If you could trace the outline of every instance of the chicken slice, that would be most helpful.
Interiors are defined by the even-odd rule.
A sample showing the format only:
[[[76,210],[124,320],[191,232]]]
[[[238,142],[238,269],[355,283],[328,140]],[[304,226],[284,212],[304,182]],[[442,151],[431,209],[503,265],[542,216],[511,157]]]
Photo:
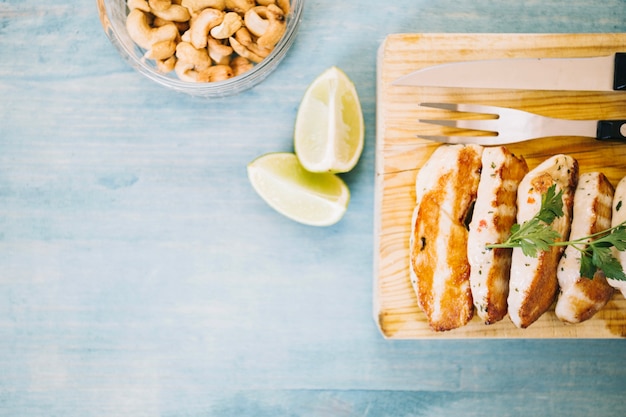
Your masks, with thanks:
[[[557,293],[558,285],[556,274],[557,265],[564,249],[558,246],[553,246],[549,251],[539,251],[537,257],[525,256],[520,248],[514,248],[512,253],[511,270],[509,285],[509,292],[507,300],[509,317],[518,328],[526,328],[538,319],[553,303]],[[540,210],[542,195],[555,183],[557,192],[562,191],[563,209],[564,215],[554,220],[551,227],[558,232],[565,241],[569,236],[572,214],[574,193],[578,178],[578,162],[571,156],[560,154],[549,158],[530,171],[523,179],[518,189],[518,202],[517,223],[521,224],[530,219]]]
[[[528,166],[523,157],[517,157],[504,147],[484,148],[482,156],[482,171],[468,236],[468,259],[470,266],[470,285],[476,313],[486,324],[492,324],[502,319],[507,313],[507,302],[512,250],[505,248],[487,249],[486,244],[503,242],[509,236],[511,227],[515,223],[517,208],[516,201],[518,185],[528,171]]]
[[[616,187],[612,207],[612,227],[616,226],[626,221],[626,177],[623,177]],[[616,280],[618,279],[607,278],[608,283],[613,287],[617,289],[626,297],[626,281]],[[619,260],[623,270],[626,271],[626,252],[622,251],[618,251],[613,247],[613,253],[615,258]]]
[[[580,275],[581,255],[579,250],[572,246],[567,246],[561,258],[557,270],[557,276],[560,292],[555,309],[555,313],[560,320],[570,323],[577,323],[587,320],[605,306],[614,293],[614,289],[608,283],[602,271],[598,270],[593,277],[585,277]],[[601,232],[611,227],[612,207],[614,188],[604,174],[597,172],[588,172],[580,175],[574,197],[573,216],[569,240],[573,240]]]
[[[467,258],[467,236],[466,219],[476,196],[480,176],[482,147],[475,145],[448,145],[438,147],[420,170],[416,179],[416,205],[413,216],[410,244],[410,266],[411,280],[417,296],[419,306],[426,314],[430,327],[437,331],[445,331],[464,326],[473,316],[473,305],[469,281],[469,264]]]

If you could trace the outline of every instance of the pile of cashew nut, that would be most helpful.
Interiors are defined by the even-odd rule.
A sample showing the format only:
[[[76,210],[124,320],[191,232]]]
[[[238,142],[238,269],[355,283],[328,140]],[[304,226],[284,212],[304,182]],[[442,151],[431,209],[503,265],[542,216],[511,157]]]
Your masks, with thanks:
[[[285,33],[286,25],[286,16],[290,10],[290,0],[126,0],[129,11],[126,22],[126,27],[130,37],[137,45],[145,50],[144,58],[154,60],[158,71],[165,73],[174,71],[181,80],[192,82],[211,82],[223,80],[242,74],[267,57]]]

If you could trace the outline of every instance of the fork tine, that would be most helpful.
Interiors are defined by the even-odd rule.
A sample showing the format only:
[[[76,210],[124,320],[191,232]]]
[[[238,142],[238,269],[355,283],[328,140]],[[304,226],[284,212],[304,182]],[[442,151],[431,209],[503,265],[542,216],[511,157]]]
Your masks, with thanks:
[[[516,111],[511,109],[508,113],[507,109],[495,106],[459,103],[444,103],[426,102],[419,105],[425,107],[456,112],[480,114],[493,117],[485,119],[456,119],[452,118],[440,119],[420,119],[418,122],[448,127],[491,133],[493,135],[459,135],[455,136],[437,135],[418,135],[418,137],[429,140],[443,143],[456,144],[474,144],[497,145],[521,141],[527,139],[519,135],[502,135],[501,129],[503,120],[502,119],[503,115],[511,117],[509,113]]]
[[[458,104],[454,103],[445,103],[427,102],[423,102],[425,103],[420,103],[419,106],[446,110],[454,111],[458,111],[457,108]]]
[[[453,127],[457,127],[457,124],[458,120],[450,119],[419,119],[418,121],[421,123],[431,124],[443,126]]]
[[[497,132],[499,123],[497,118],[493,119],[475,119],[471,120],[461,119],[420,119],[419,122],[424,123],[463,129],[477,130],[489,132]],[[420,106],[425,107],[459,112],[480,113],[491,115],[498,116],[498,108],[493,106],[476,105],[457,103],[442,103],[428,102],[426,103],[420,103]]]
[[[437,142],[452,144],[470,144],[477,143],[477,137],[467,136],[452,136],[430,135],[418,135],[419,138],[425,139]]]
[[[496,133],[498,125],[498,119],[467,120],[445,119],[420,119],[419,122],[424,123],[457,128],[474,130],[478,130],[488,132],[492,132]]]
[[[477,104],[442,103],[424,102],[420,106],[456,112],[491,115],[491,118],[479,117],[456,117],[448,115],[446,119],[420,120],[421,122],[469,130],[495,133],[497,136],[471,136],[471,132],[465,137],[463,132],[458,136],[418,136],[432,140],[451,143],[482,143],[494,145],[519,142],[538,138],[560,136],[573,136],[596,137],[598,120],[567,120],[545,116],[514,108]]]
[[[420,106],[439,109],[459,112],[463,112],[483,114],[499,115],[504,108],[495,106],[487,105],[476,104],[454,103],[443,103],[429,102],[419,103]]]
[[[416,137],[428,140],[442,143],[453,144],[478,144],[490,146],[502,145],[515,142],[518,142],[524,139],[513,140],[499,136],[453,136],[431,135],[421,135],[421,134]]]

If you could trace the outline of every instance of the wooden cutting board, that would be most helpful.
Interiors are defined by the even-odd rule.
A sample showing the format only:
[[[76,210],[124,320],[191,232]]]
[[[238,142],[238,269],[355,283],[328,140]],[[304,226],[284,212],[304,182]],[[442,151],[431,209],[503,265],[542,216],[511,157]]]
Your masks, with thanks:
[[[409,280],[409,242],[411,214],[415,204],[414,185],[416,174],[438,144],[416,138],[418,134],[434,134],[441,128],[417,123],[418,119],[433,115],[417,106],[421,102],[462,102],[487,104],[517,108],[549,116],[576,119],[597,119],[626,118],[626,93],[612,92],[559,92],[476,89],[455,89],[393,86],[392,82],[399,77],[424,67],[447,62],[468,60],[525,57],[580,57],[604,55],[626,50],[626,34],[395,34],[387,37],[379,48],[377,78],[377,125],[375,199],[375,254],[374,317],[384,337],[397,339],[438,338],[613,338],[626,337],[626,300],[618,293],[595,317],[584,323],[569,326],[559,321],[551,309],[527,329],[517,329],[508,317],[494,325],[485,325],[476,317],[465,327],[442,333],[432,331],[419,308]],[[512,152],[525,157],[531,169],[544,159],[555,154],[566,153],[578,159],[580,172],[601,171],[615,184],[626,175],[626,144],[604,143],[584,138],[563,137],[539,139],[507,146]]]

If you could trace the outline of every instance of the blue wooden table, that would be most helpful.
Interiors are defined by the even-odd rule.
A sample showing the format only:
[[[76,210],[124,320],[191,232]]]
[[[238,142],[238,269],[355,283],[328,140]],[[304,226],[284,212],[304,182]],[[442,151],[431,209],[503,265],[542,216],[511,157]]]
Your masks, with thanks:
[[[230,98],[207,100],[169,91],[141,77],[121,59],[101,29],[95,0],[60,1],[0,0],[0,415],[5,416],[471,416],[626,416],[626,346],[623,340],[418,340],[392,341],[383,339],[372,318],[373,201],[374,171],[376,50],[388,33],[410,32],[622,32],[626,30],[625,0],[399,0],[394,2],[307,0],[302,26],[294,46],[277,71],[255,89]],[[328,228],[305,227],[278,215],[255,194],[246,177],[246,163],[271,151],[291,151],[294,117],[305,88],[318,74],[336,64],[353,79],[361,96],[367,131],[365,149],[357,169],[343,176],[353,193],[349,209],[342,222]]]

